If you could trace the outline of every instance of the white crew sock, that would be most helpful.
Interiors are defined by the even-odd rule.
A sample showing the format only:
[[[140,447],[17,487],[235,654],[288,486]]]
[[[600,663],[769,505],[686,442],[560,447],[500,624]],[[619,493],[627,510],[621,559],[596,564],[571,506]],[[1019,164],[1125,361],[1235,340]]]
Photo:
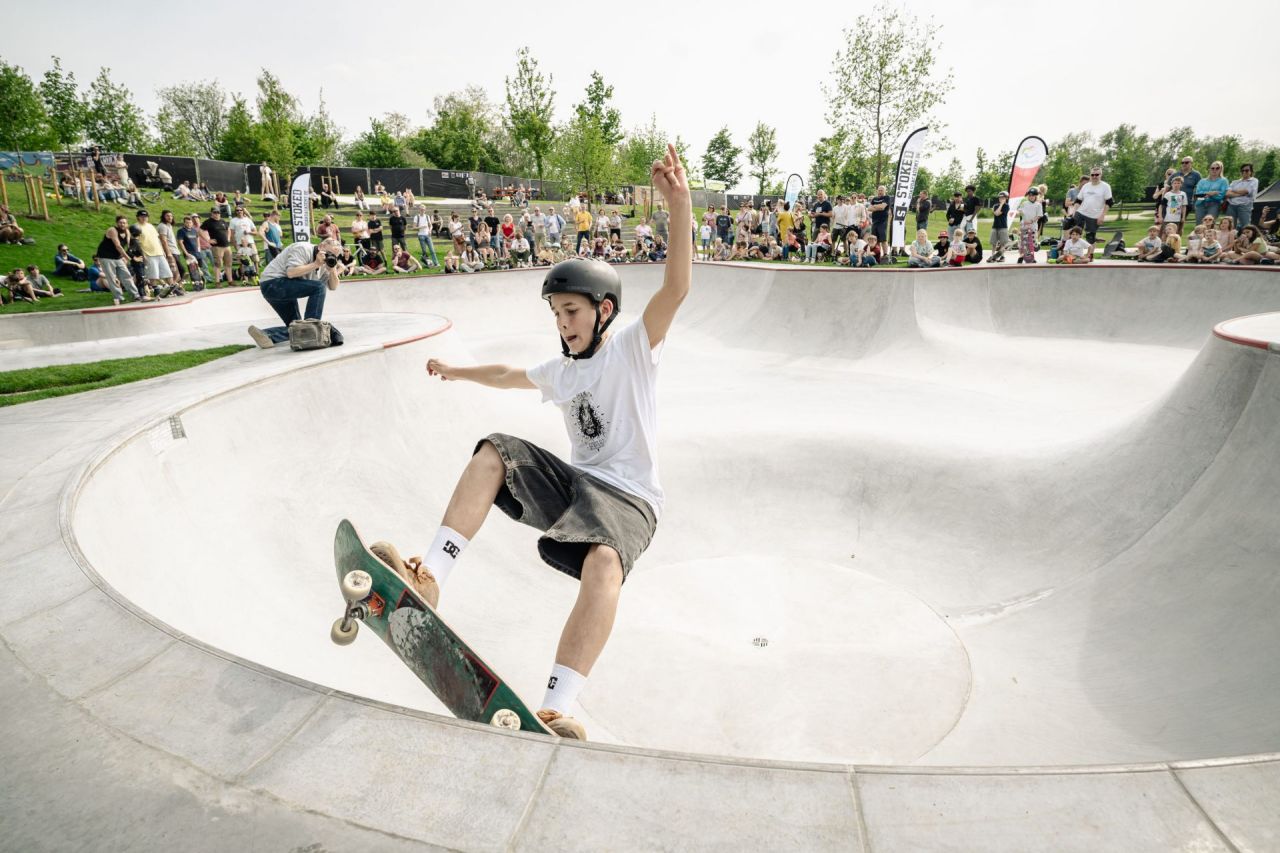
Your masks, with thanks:
[[[566,716],[571,716],[570,710],[587,681],[587,677],[569,668],[558,664],[554,664],[541,708],[554,710]]]
[[[470,541],[449,527],[441,525],[430,548],[424,557],[424,563],[435,577],[439,587],[443,586],[456,561]]]

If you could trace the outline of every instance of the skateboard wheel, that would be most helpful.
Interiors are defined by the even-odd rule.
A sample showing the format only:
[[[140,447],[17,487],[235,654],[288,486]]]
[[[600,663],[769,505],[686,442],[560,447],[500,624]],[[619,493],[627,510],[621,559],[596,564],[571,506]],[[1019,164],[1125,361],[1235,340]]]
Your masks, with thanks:
[[[358,602],[369,596],[372,585],[372,578],[368,573],[361,570],[355,570],[346,574],[341,581],[341,588],[344,598],[349,602]]]
[[[331,629],[331,640],[336,644],[342,646],[348,645],[354,640],[357,635],[359,627],[359,620],[351,619],[349,626],[344,627],[344,623],[348,621],[346,616],[336,619]]]
[[[500,709],[495,713],[491,719],[491,724],[500,728],[519,730],[521,727],[521,722],[517,713],[509,709]]]

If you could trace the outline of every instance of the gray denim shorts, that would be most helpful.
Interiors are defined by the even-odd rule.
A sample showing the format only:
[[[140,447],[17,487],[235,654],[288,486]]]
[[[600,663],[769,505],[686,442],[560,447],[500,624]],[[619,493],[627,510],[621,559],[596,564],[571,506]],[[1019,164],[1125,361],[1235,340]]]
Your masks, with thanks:
[[[652,539],[657,523],[651,507],[641,498],[631,495],[572,466],[553,454],[523,439],[495,432],[476,444],[477,452],[486,440],[495,446],[506,467],[505,483],[493,502],[512,519],[545,532],[538,542],[539,555],[552,567],[580,580],[583,562],[592,544],[602,544],[613,548],[621,558],[624,581]]]

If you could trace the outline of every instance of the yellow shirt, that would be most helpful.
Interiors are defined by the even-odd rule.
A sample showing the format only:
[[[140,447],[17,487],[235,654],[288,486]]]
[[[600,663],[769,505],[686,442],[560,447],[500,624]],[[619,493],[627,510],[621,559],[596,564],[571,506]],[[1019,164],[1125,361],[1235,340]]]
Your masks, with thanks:
[[[578,231],[590,231],[592,226],[593,220],[592,213],[582,208],[576,215],[576,227]]]
[[[139,244],[146,256],[164,256],[164,250],[160,240],[158,232],[154,225],[148,222],[139,226],[141,232],[138,238]]]
[[[784,236],[794,227],[794,218],[790,211],[784,211],[777,213],[777,218],[779,233]]]

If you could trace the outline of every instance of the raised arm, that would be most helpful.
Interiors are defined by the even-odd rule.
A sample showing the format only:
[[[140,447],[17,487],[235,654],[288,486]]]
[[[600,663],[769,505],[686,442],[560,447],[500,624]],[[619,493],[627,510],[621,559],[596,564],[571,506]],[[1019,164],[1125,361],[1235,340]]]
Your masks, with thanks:
[[[689,293],[691,279],[693,245],[689,234],[678,228],[672,235],[668,250],[663,285],[650,300],[642,316],[652,349],[664,340],[680,306]],[[662,160],[654,162],[651,168],[652,184],[665,198],[672,221],[683,222],[692,216],[691,199],[686,174],[673,145],[669,144],[667,154]]]
[[[536,389],[537,387],[528,377],[527,372],[523,369],[499,364],[468,367],[454,367],[446,364],[437,359],[430,359],[427,363],[426,368],[429,375],[437,376],[446,381],[469,381],[489,387],[503,389]]]

